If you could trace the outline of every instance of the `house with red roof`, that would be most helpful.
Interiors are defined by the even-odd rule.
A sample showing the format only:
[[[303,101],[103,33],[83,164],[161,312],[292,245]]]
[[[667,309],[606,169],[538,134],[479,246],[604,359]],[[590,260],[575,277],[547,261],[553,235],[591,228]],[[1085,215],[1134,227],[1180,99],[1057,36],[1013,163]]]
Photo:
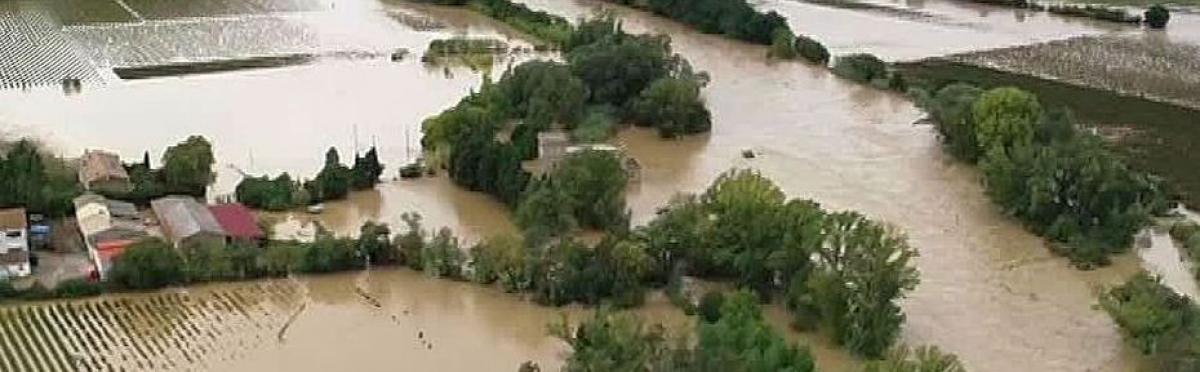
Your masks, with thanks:
[[[209,206],[209,209],[219,225],[225,232],[228,238],[232,241],[256,244],[260,243],[266,239],[265,233],[259,226],[256,218],[250,209],[239,203],[229,203]]]

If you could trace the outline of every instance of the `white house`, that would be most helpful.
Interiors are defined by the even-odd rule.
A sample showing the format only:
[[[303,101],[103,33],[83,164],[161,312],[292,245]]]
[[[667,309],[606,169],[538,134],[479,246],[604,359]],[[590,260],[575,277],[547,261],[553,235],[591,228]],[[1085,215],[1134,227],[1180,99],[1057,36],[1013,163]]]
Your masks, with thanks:
[[[24,207],[0,210],[0,278],[24,277],[31,275],[30,255],[28,241],[28,235],[26,215]]]

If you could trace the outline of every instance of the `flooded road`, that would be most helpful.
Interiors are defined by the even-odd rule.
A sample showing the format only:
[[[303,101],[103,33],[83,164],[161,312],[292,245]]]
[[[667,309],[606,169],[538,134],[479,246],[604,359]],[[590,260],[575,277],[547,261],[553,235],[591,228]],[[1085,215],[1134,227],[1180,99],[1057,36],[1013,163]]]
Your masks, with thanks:
[[[997,211],[984,196],[975,170],[944,155],[931,128],[912,124],[923,115],[904,97],[841,81],[822,68],[766,60],[766,49],[698,32],[644,13],[617,8],[629,31],[671,34],[676,51],[713,76],[705,94],[713,116],[713,133],[671,141],[660,140],[650,131],[630,128],[616,140],[643,164],[641,181],[628,192],[635,223],[643,223],[676,192],[700,192],[719,174],[732,167],[753,167],[774,180],[791,196],[815,199],[832,210],[853,209],[900,227],[920,252],[921,283],[903,305],[908,316],[901,341],[912,345],[933,344],[958,355],[972,371],[1133,371],[1140,359],[1124,345],[1114,323],[1094,306],[1099,287],[1120,282],[1141,268],[1138,254],[1119,256],[1111,267],[1084,272],[1051,255],[1042,241]],[[398,64],[382,59],[335,59],[282,68],[115,83],[67,97],[54,90],[0,93],[0,133],[35,135],[70,156],[95,147],[115,150],[128,159],[138,159],[146,149],[154,155],[190,134],[205,134],[214,144],[220,168],[215,192],[228,193],[239,180],[238,171],[314,175],[326,147],[337,146],[344,156],[375,143],[391,174],[418,150],[420,120],[453,105],[481,79],[467,70],[430,69],[411,59]],[[301,278],[309,304],[287,329],[285,342],[268,342],[241,354],[205,363],[212,370],[321,369],[353,364],[367,370],[509,370],[525,360],[538,360],[545,371],[557,369],[562,345],[545,335],[545,323],[557,319],[560,309],[542,308],[492,289],[426,278],[407,270]],[[330,205],[322,216],[278,216],[288,224],[316,218],[336,232],[351,233],[366,219],[402,226],[401,212],[420,211],[427,227],[450,226],[470,241],[514,229],[503,206],[481,194],[465,192],[441,177],[391,182]],[[871,51],[896,60],[1030,41],[1014,32],[978,32],[971,28],[894,19],[779,0],[762,4],[782,11],[800,32],[831,40],[834,52]],[[418,56],[430,40],[454,34],[512,35],[502,26],[460,10],[379,3],[336,1],[338,16],[307,14],[295,17],[340,20],[310,24],[315,39],[350,39],[331,48],[407,48]],[[821,337],[789,333],[812,347],[822,371],[853,371],[858,364],[843,351],[824,344]],[[598,1],[528,0],[529,6],[573,18],[591,13]],[[638,312],[656,321],[683,322],[681,313],[656,299]],[[442,21],[446,29],[430,30],[397,22],[391,10]],[[1064,22],[1040,37],[1106,32],[1103,28]],[[767,311],[782,329],[788,317],[779,307]],[[354,288],[363,288],[382,305],[362,302]],[[742,159],[743,149],[754,149],[757,159]],[[431,345],[414,337],[423,330]]]

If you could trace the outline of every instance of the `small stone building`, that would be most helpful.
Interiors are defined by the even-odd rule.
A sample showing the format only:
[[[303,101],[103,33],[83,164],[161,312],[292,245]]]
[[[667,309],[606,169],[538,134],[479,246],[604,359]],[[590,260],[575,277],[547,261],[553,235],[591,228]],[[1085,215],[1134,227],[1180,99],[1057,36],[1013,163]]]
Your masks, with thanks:
[[[128,192],[133,188],[130,177],[116,154],[98,150],[86,150],[80,161],[79,172],[79,179],[84,188],[89,191],[123,193]]]

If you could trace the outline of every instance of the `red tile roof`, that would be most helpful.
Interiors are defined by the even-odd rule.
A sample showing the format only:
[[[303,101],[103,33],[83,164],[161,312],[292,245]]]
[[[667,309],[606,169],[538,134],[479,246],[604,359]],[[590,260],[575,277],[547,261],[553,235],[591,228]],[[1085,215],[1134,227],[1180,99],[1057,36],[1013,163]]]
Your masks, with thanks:
[[[255,217],[250,209],[238,203],[230,203],[211,206],[209,208],[211,212],[219,224],[229,236],[236,238],[257,239],[265,238],[265,234],[258,225]]]

